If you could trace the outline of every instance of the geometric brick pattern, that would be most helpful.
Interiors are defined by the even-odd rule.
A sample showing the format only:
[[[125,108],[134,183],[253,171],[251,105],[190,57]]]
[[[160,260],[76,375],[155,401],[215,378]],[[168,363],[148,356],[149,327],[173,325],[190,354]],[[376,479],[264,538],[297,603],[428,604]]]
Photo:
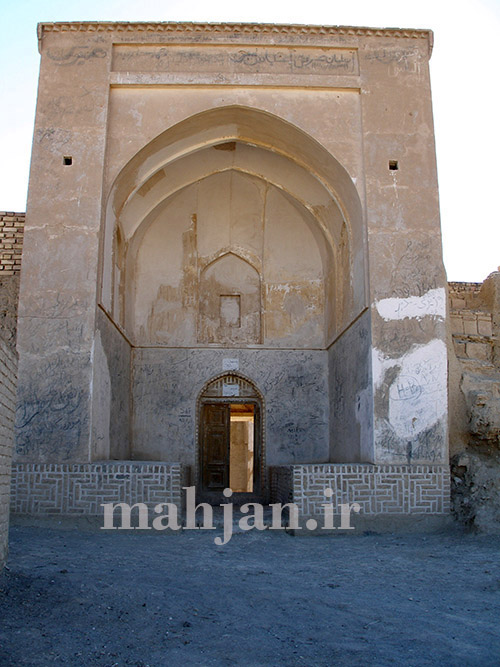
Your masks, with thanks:
[[[331,503],[337,508],[341,503],[358,502],[361,508],[360,512],[367,515],[441,515],[448,514],[450,510],[450,474],[449,467],[445,465],[413,465],[327,464],[306,464],[283,467],[291,469],[291,485],[290,496],[297,505],[301,516],[313,516],[323,514],[322,504]],[[284,472],[281,467],[272,474],[281,478],[280,493],[284,495],[283,483],[285,479]],[[334,491],[331,499],[325,498],[324,488],[330,488]]]
[[[16,398],[17,356],[13,350],[0,338],[0,571],[4,563],[7,555],[9,512],[10,479],[14,429],[14,421]]]
[[[414,465],[326,464],[303,464],[271,468],[271,478],[273,502],[295,502],[302,517],[311,517],[323,514],[322,504],[333,503],[336,508],[343,503],[358,502],[362,513],[368,515],[444,515],[450,512],[450,490],[449,467],[444,465]],[[187,468],[177,463],[105,462],[88,464],[14,464],[12,470],[11,511],[18,514],[87,515],[102,515],[101,503],[125,502],[131,505],[137,502],[144,502],[151,508],[158,503],[171,502],[182,508],[184,497],[182,487],[187,485]],[[333,497],[327,499],[324,494],[325,487],[333,489]]]
[[[13,275],[21,270],[21,259],[23,244],[25,217],[25,213],[5,212],[0,212],[0,275]]]
[[[177,463],[121,462],[109,462],[78,464],[14,464],[12,468],[11,503],[11,511],[18,514],[71,515],[95,516],[104,514],[100,503],[113,503],[124,502],[131,505],[137,502],[144,502],[152,509],[157,503],[168,502],[174,503],[181,509],[184,494],[181,490],[186,484],[186,468]]]

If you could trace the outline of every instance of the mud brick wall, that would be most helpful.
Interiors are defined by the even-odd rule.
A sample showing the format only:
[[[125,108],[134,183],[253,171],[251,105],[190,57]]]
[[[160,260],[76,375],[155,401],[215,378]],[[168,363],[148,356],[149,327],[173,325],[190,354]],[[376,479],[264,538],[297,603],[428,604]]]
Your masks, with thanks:
[[[343,503],[359,502],[361,514],[370,515],[388,514],[393,515],[437,515],[448,514],[450,510],[450,478],[449,467],[444,465],[386,465],[352,464],[313,464],[292,466],[293,478],[293,502],[298,505],[300,515],[304,517],[321,515],[323,511],[321,506],[328,501],[336,507]],[[330,500],[325,499],[324,488],[331,488],[335,492]]]
[[[100,503],[113,503],[124,502],[131,505],[140,502],[146,503],[151,510],[158,503],[176,503],[180,512],[184,495],[181,487],[186,485],[187,469],[177,463],[107,462],[86,464],[14,464],[12,468],[11,511],[16,514],[33,515],[75,515],[100,516],[104,513]]]
[[[19,282],[21,266],[21,259],[23,244],[25,213],[20,213],[0,211],[0,334],[9,345],[15,346],[17,325],[17,313],[19,290]]]
[[[461,309],[465,308],[470,309],[476,308],[481,301],[480,292],[483,283],[479,282],[454,282],[450,281],[448,284],[449,292],[450,304],[453,309]]]
[[[491,364],[493,360],[493,319],[491,310],[489,309],[481,292],[482,283],[467,283],[449,282],[450,324],[455,352],[458,358],[474,360]]]
[[[10,476],[13,444],[16,393],[17,355],[0,337],[0,570],[2,569],[7,556],[8,542],[9,508]]]
[[[0,213],[0,275],[13,275],[20,272],[25,219],[25,213],[8,212],[2,211]]]

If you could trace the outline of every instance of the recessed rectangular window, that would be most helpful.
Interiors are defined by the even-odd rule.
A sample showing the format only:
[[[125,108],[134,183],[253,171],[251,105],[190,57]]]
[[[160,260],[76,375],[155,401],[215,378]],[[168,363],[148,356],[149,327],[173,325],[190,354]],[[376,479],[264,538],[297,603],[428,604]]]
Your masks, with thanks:
[[[398,161],[394,160],[390,160],[389,163],[389,170],[399,170]]]
[[[63,156],[63,164],[64,166],[68,166],[72,165],[72,157],[70,156]]]
[[[220,295],[220,322],[222,326],[237,327],[241,327],[240,308],[240,295]]]

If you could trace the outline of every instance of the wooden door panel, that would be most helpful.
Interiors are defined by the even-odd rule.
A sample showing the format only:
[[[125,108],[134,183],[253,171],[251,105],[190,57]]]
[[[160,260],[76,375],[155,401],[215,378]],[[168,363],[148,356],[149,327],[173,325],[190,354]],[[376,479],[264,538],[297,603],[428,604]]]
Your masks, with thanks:
[[[202,425],[202,472],[203,486],[208,490],[222,490],[228,486],[229,482],[229,430],[230,416],[229,405],[221,404],[205,404],[202,413],[203,418]]]

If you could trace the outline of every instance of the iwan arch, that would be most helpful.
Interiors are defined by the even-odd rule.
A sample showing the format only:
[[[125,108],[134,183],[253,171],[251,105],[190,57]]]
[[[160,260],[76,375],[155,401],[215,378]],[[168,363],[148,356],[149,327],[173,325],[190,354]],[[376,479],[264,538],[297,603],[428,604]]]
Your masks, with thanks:
[[[230,484],[241,500],[294,498],[312,516],[324,500],[321,489],[331,485],[339,501],[358,501],[367,515],[445,515],[448,509],[445,302],[428,67],[432,35],[428,31],[296,26],[84,23],[40,25],[42,62],[24,247],[19,320],[20,385],[16,476],[30,490],[25,510],[98,513],[102,499],[159,502],[178,498],[181,484],[195,484],[200,497],[219,503],[221,489]],[[59,475],[65,479],[65,492],[50,485]]]

